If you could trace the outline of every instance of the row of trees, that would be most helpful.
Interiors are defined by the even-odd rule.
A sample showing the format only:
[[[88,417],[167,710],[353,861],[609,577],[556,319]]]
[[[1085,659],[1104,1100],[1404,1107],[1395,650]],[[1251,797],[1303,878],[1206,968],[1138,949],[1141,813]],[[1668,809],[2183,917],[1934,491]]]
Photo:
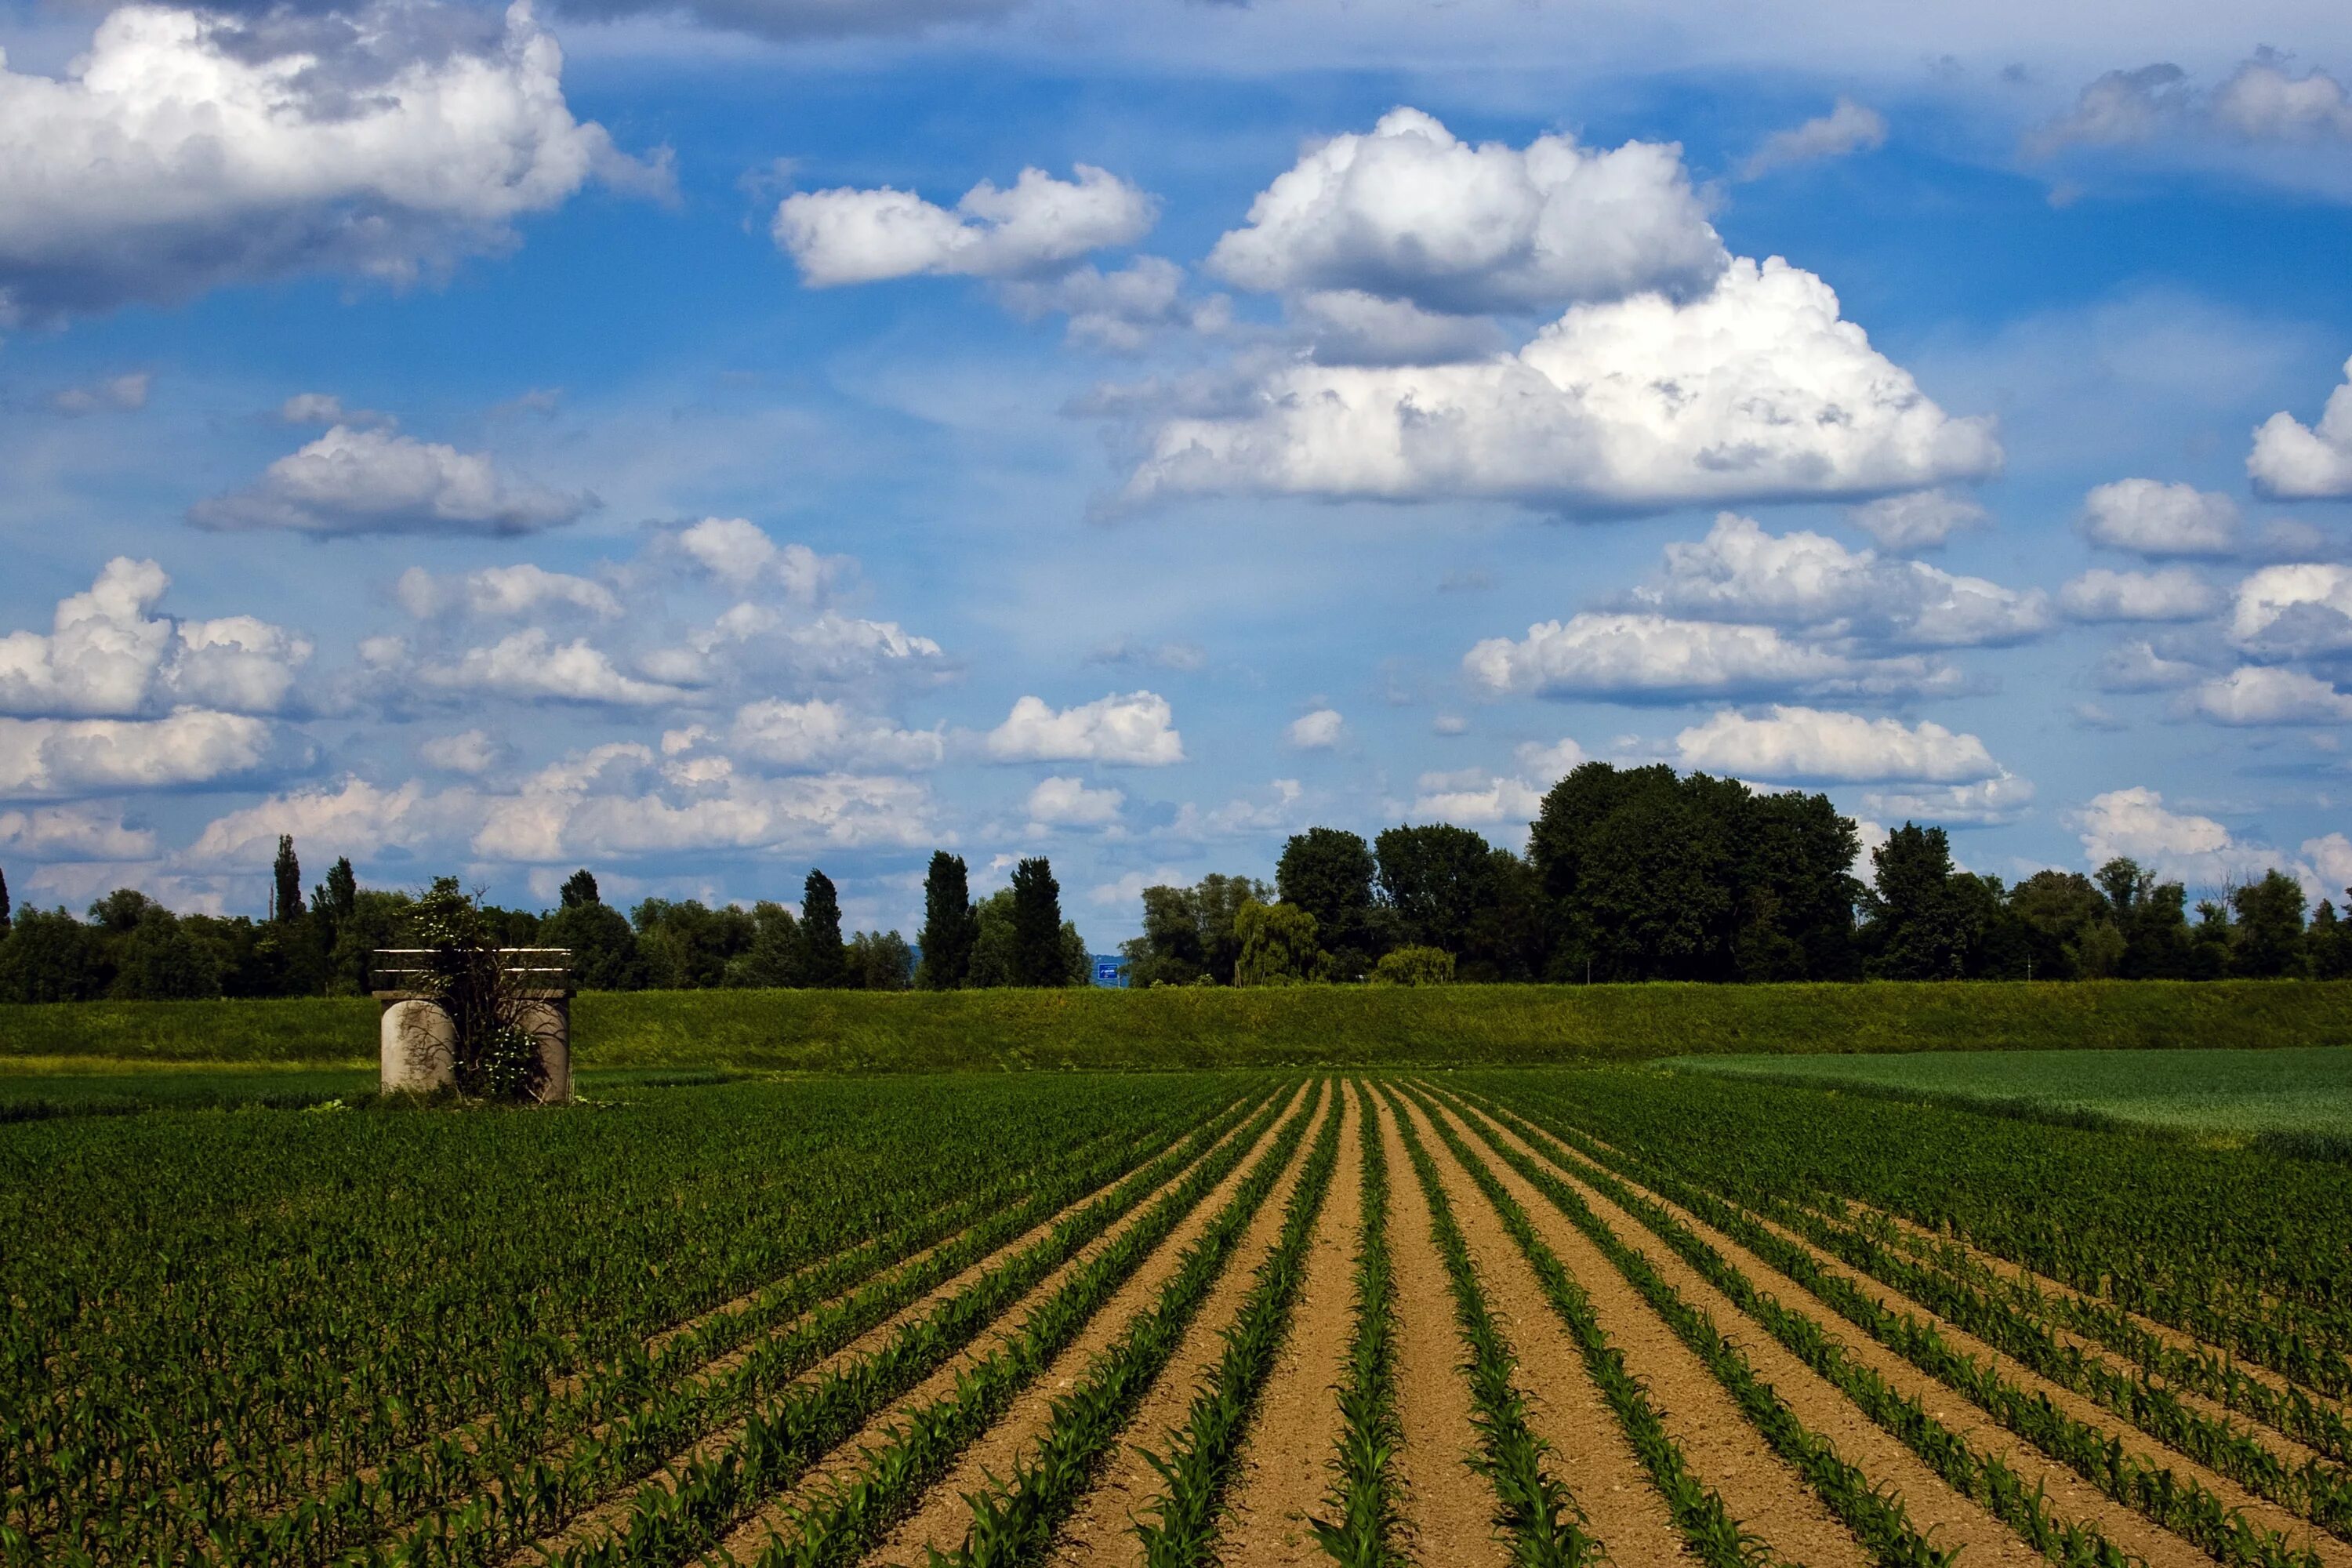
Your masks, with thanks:
[[[1135,985],[1314,981],[1706,981],[2352,976],[2352,931],[2325,900],[2308,921],[2300,884],[2275,869],[2191,905],[2185,888],[2119,858],[2090,876],[2046,869],[2014,884],[1956,869],[1944,829],[1906,824],[1873,851],[1867,884],[1852,875],[1861,848],[1856,826],[1822,795],[1758,794],[1735,780],[1597,763],[1581,765],[1548,793],[1522,856],[1450,825],[1391,827],[1369,842],[1350,832],[1318,826],[1287,840],[1272,884],[1214,874],[1192,886],[1147,889],[1142,935],[1124,945]]]
[[[119,889],[95,901],[81,920],[63,909],[13,911],[0,874],[0,1001],[149,1000],[364,994],[376,949],[425,944],[435,895],[360,888],[349,858],[341,858],[306,897],[293,840],[280,837],[267,919],[178,914],[134,889]],[[746,909],[652,898],[625,913],[603,902],[595,876],[583,868],[563,883],[556,909],[538,912],[467,900],[486,939],[499,946],[571,948],[576,980],[586,989],[790,987],[905,990],[917,982],[917,953],[898,931],[844,933],[836,887],[820,868],[808,872],[799,914],[771,900]],[[1009,888],[972,904],[962,859],[936,855],[928,898],[926,985],[1072,984],[1089,981],[1092,963],[1074,926],[1061,919],[1058,887],[1045,858],[1022,861]]]

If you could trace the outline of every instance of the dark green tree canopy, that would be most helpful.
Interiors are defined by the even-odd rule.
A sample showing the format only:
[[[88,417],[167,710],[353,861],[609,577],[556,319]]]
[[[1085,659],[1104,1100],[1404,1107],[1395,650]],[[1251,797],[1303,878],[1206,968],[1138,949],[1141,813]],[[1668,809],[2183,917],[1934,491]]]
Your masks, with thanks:
[[[963,858],[940,850],[932,855],[925,882],[925,921],[919,938],[921,953],[920,983],[926,989],[943,990],[962,987],[970,979],[973,948],[978,933],[978,921],[970,898],[968,870]]]
[[[1059,900],[1059,889],[1046,858],[1025,858],[1017,864],[1012,876],[1013,910],[1012,984],[1026,986],[1059,986],[1069,983],[1068,962],[1062,940],[1063,921]]]
[[[565,880],[560,890],[560,906],[566,910],[600,903],[598,881],[587,868],[580,868]]]
[[[1388,945],[1376,906],[1374,887],[1378,868],[1373,853],[1360,835],[1338,829],[1315,826],[1288,839],[1276,868],[1279,900],[1312,916],[1322,949],[1328,957],[1336,978],[1352,981],[1366,974]]]
[[[802,953],[802,984],[818,989],[842,986],[847,979],[847,955],[842,931],[839,904],[835,884],[821,869],[812,868],[805,880],[799,928]]]
[[[281,834],[273,867],[274,896],[272,910],[273,918],[281,921],[299,921],[305,911],[300,882],[300,869],[291,837]]]

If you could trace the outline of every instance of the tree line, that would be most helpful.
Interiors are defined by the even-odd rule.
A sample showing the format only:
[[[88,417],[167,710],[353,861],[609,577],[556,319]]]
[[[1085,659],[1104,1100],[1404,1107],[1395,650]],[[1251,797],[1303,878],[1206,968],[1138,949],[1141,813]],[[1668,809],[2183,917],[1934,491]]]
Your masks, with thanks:
[[[457,878],[437,879],[428,893],[361,888],[348,858],[341,858],[306,897],[293,839],[280,837],[266,918],[178,914],[135,889],[120,889],[91,903],[84,919],[60,909],[13,910],[0,873],[0,1001],[161,1000],[366,994],[376,950],[420,943],[418,921],[435,900],[458,897]],[[905,990],[917,982],[916,949],[898,931],[844,933],[836,886],[820,868],[807,873],[799,913],[764,900],[747,909],[648,897],[625,913],[603,902],[595,876],[583,868],[563,883],[556,908],[538,912],[474,901],[483,929],[499,946],[570,948],[577,984],[590,990],[786,987]],[[940,943],[928,973],[974,985],[1087,984],[1092,963],[1074,926],[1061,919],[1058,887],[1045,858],[1021,862],[1011,887],[972,904],[961,858],[935,856],[929,907]],[[957,915],[950,916],[942,863],[951,868]]]
[[[1735,780],[1591,762],[1577,768],[1546,795],[1522,855],[1454,825],[1399,826],[1373,837],[1318,826],[1288,838],[1270,884],[1224,873],[1144,890],[1143,934],[1124,944],[1132,984],[1489,982],[1793,981],[2352,976],[2352,931],[2326,900],[2309,915],[2299,882],[2276,868],[2191,903],[2184,885],[2119,857],[2090,875],[2046,869],[2014,883],[1956,868],[1944,828],[1906,823],[1871,852],[1869,881],[1852,874],[1862,850],[1856,825],[1822,794],[1759,794]]]
[[[1131,985],[1394,983],[2352,977],[2352,929],[2327,900],[2308,912],[2300,884],[2276,868],[2199,899],[2129,858],[2112,858],[2091,875],[2044,869],[2012,884],[1956,868],[1944,828],[1906,823],[1872,851],[1867,882],[1853,874],[1862,848],[1855,824],[1821,794],[1759,794],[1734,780],[1591,762],[1546,795],[1522,854],[1455,825],[1399,826],[1373,837],[1317,826],[1288,838],[1269,883],[1239,874],[1144,889],[1142,934],[1123,944]],[[808,872],[798,915],[772,900],[743,908],[646,898],[626,913],[604,904],[590,871],[574,873],[550,911],[480,907],[500,945],[569,947],[585,989],[781,987],[891,989],[1085,985],[1092,965],[1045,858],[1021,860],[1007,887],[975,901],[963,858],[942,850],[931,857],[917,944],[894,931],[844,933],[835,886],[819,868]],[[63,910],[11,911],[0,876],[0,1001],[364,994],[373,951],[406,942],[416,900],[405,891],[361,889],[346,858],[305,898],[292,839],[280,838],[268,918],[178,915],[131,889],[108,893],[79,920]]]

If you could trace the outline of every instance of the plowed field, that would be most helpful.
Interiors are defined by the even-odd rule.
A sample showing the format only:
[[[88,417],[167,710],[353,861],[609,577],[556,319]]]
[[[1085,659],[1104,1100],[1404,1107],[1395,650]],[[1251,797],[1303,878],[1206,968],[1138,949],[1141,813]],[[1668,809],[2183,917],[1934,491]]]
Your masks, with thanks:
[[[375,1173],[464,1146],[484,1163],[471,1186],[417,1190],[465,1219],[391,1224],[331,1169],[333,1134],[186,1213],[161,1202],[174,1171],[131,1131],[73,1152],[67,1128],[8,1146],[6,1438],[1,1558],[10,1563],[1008,1564],[1389,1563],[2026,1564],[2352,1566],[2352,1197],[2343,1168],[1783,1088],[1613,1071],[1095,1080],[906,1101],[806,1085],[684,1090],[642,1115],[541,1119],[486,1151],[439,1125],[394,1132]],[[109,1211],[59,1236],[77,1202],[39,1186],[31,1160],[68,1155]],[[703,1125],[722,1102],[735,1142],[646,1156],[643,1139]],[[562,1237],[493,1224],[520,1205]]]

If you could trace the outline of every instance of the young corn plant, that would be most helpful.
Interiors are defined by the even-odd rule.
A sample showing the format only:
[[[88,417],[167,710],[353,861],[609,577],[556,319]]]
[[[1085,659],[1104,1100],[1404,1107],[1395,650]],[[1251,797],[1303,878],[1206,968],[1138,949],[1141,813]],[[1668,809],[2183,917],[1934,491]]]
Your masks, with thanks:
[[[1390,1203],[1386,1158],[1374,1099],[1360,1081],[1354,1086],[1360,1110],[1362,1215],[1356,1244],[1353,1286],[1353,1327],[1338,1401],[1341,1424],[1327,1512],[1309,1521],[1323,1552],[1344,1568],[1402,1568],[1407,1560],[1397,1546],[1402,1522],[1392,1461],[1403,1443],[1396,1394],[1394,1319],[1396,1291],[1386,1238]]]

